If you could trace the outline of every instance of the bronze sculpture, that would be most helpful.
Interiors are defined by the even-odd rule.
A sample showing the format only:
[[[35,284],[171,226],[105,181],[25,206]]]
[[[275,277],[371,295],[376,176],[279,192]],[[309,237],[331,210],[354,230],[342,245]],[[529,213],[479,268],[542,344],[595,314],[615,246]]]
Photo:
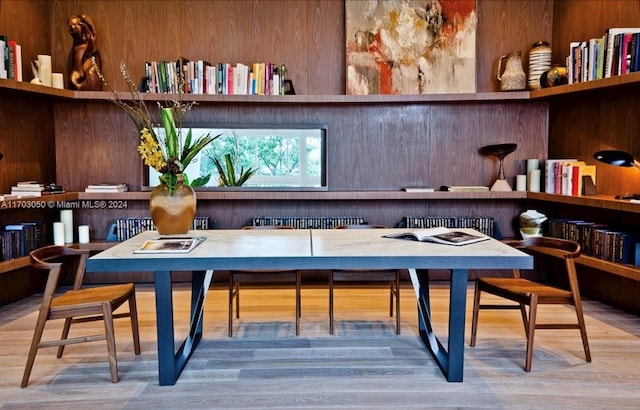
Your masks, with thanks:
[[[101,59],[99,51],[97,47],[97,38],[94,24],[90,17],[86,15],[76,15],[69,18],[68,23],[68,30],[73,39],[73,45],[69,55],[68,64],[69,75],[68,82],[68,88],[71,90],[94,91],[102,90],[103,84],[98,75],[97,71],[101,69]]]

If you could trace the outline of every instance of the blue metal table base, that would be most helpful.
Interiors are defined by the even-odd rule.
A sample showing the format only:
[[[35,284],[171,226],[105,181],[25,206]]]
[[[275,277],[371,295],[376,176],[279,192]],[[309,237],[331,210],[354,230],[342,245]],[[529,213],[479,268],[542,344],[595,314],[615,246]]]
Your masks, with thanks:
[[[190,326],[188,336],[176,351],[173,318],[172,284],[170,271],[155,271],[154,280],[156,299],[156,309],[158,352],[159,386],[174,385],[202,337],[204,303],[214,271],[194,271],[192,281],[191,310]],[[444,347],[435,334],[431,322],[428,270],[418,269],[409,269],[418,302],[418,315],[420,336],[446,378],[450,382],[462,382],[464,363],[464,338],[468,271],[464,269],[452,269],[450,290],[448,350]]]
[[[156,300],[156,307],[159,385],[174,385],[202,337],[204,303],[214,271],[210,271],[194,271],[192,281],[190,326],[188,334],[185,340],[177,350],[175,348],[171,272],[167,271],[155,272],[154,281]]]
[[[428,270],[417,269],[419,270],[409,269],[418,301],[418,314],[420,335],[427,348],[434,358],[445,377],[450,382],[462,382],[464,365],[464,339],[468,269],[456,269],[451,271],[451,280],[450,289],[448,349],[444,347],[435,334],[432,326],[429,287]]]

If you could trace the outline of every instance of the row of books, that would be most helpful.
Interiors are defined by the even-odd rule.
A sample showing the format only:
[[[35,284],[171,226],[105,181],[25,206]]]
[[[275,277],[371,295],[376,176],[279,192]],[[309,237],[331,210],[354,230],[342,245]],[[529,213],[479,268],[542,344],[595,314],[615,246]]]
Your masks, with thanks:
[[[116,219],[116,225],[117,241],[123,241],[129,239],[147,230],[155,230],[155,226],[152,221],[151,217],[125,217]],[[191,230],[204,230],[209,229],[209,216],[195,216]]]
[[[283,64],[279,65],[267,62],[248,65],[238,63],[234,65],[227,63],[212,64],[204,60],[190,61],[184,58],[180,58],[175,61],[151,61],[145,63],[145,76],[142,87],[142,92],[159,93],[176,93],[238,95],[285,95],[284,81],[287,67]]]
[[[492,217],[451,216],[405,216],[402,221],[398,224],[400,227],[415,228],[431,228],[435,227],[456,228],[471,228],[490,236],[498,239],[502,239],[499,227]]]
[[[583,161],[579,161],[575,159],[550,159],[545,162],[545,193],[568,195],[576,196],[595,193],[596,169],[596,165],[588,165]]]
[[[285,217],[263,216],[259,216],[252,218],[250,224],[254,226],[290,226],[297,229],[334,229],[339,226],[346,225],[361,225],[366,223],[363,217],[357,216],[344,216],[322,217]]]
[[[590,39],[586,41],[574,41],[570,43],[570,53],[567,57],[568,79],[569,84],[594,80],[640,71],[640,28],[609,28],[603,36]]]
[[[7,35],[0,35],[0,78],[5,79],[11,79],[19,81],[23,81],[22,68],[22,56],[21,45],[16,43],[16,41],[8,39]]]
[[[548,232],[549,236],[571,240],[578,242],[581,246],[581,253],[593,256],[597,258],[609,261],[640,266],[640,251],[638,250],[639,238],[637,234],[615,229],[605,224],[598,224],[591,222],[580,220],[574,220],[558,218],[549,219]]]
[[[11,187],[11,196],[20,197],[38,197],[46,195],[66,193],[65,189],[60,185],[54,183],[46,184],[36,181],[22,181]]]
[[[0,237],[0,248],[2,251],[2,260],[5,261],[21,257],[27,256],[31,251],[36,249],[45,245],[46,237],[43,223],[39,221],[32,221],[6,225],[2,231]]]

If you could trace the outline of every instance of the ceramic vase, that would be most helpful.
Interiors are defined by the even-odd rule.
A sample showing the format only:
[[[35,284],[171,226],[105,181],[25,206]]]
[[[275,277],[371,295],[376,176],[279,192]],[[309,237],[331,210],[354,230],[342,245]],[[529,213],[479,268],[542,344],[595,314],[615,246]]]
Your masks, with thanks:
[[[503,56],[499,59],[498,68],[498,76],[497,78],[500,82],[501,91],[517,91],[526,89],[526,75],[522,66],[522,62],[521,53],[518,51]]]
[[[150,198],[150,214],[157,231],[161,236],[186,234],[191,229],[196,211],[196,195],[192,188],[184,183],[183,177],[179,175],[175,191],[171,195],[166,184],[161,184],[157,186],[152,190]]]

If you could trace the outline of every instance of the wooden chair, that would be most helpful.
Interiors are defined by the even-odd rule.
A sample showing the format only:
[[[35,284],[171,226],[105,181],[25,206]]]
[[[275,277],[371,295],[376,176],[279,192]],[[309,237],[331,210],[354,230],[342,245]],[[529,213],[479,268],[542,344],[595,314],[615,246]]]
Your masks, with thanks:
[[[30,262],[32,267],[48,271],[48,276],[38,317],[22,380],[21,387],[26,387],[39,348],[58,346],[57,357],[61,358],[65,345],[102,340],[106,340],[111,374],[111,381],[115,383],[119,381],[118,374],[113,318],[129,317],[131,322],[135,354],[140,355],[140,345],[134,284],[130,283],[97,287],[81,288],[85,271],[85,263],[90,251],[57,246],[47,246],[30,252]],[[71,323],[80,323],[98,320],[104,321],[105,333],[68,338]],[[46,322],[57,319],[65,319],[61,339],[41,341]],[[71,268],[74,266],[71,262],[75,262],[75,274],[72,290],[56,294],[63,266]],[[126,302],[129,304],[129,312],[114,314],[114,311]]]
[[[394,298],[395,300],[396,322],[396,334],[401,334],[400,315],[400,275],[403,270],[385,269],[380,270],[362,269],[350,269],[346,270],[334,270],[329,273],[329,306],[330,334],[334,335],[334,286],[335,282],[388,282],[390,290],[389,301],[389,311],[390,317],[393,317],[394,311]],[[342,225],[335,228],[337,229],[367,229],[386,228],[382,225]]]
[[[251,270],[245,271],[233,270],[229,272],[229,307],[228,330],[228,336],[232,338],[233,332],[233,307],[235,298],[235,317],[239,319],[240,311],[240,283],[295,283],[296,289],[295,333],[298,337],[300,329],[301,305],[301,298],[300,294],[301,288],[301,272],[297,270],[282,270],[278,271],[262,270]],[[241,229],[295,229],[290,226],[277,226],[246,226]]]
[[[524,370],[529,372],[531,368],[535,329],[579,329],[587,362],[591,362],[591,359],[574,261],[580,254],[580,245],[572,241],[548,237],[532,237],[519,241],[508,242],[513,246],[533,255],[544,255],[563,260],[569,286],[569,290],[562,289],[522,278],[518,269],[513,271],[514,277],[504,278],[487,277],[476,279],[470,346],[475,347],[479,309],[520,309],[527,339],[526,358]],[[560,304],[573,306],[577,317],[577,323],[536,323],[538,306],[545,304]],[[481,304],[480,301],[482,292],[486,292],[509,300],[517,303],[517,305]],[[528,306],[528,316],[526,306]]]

